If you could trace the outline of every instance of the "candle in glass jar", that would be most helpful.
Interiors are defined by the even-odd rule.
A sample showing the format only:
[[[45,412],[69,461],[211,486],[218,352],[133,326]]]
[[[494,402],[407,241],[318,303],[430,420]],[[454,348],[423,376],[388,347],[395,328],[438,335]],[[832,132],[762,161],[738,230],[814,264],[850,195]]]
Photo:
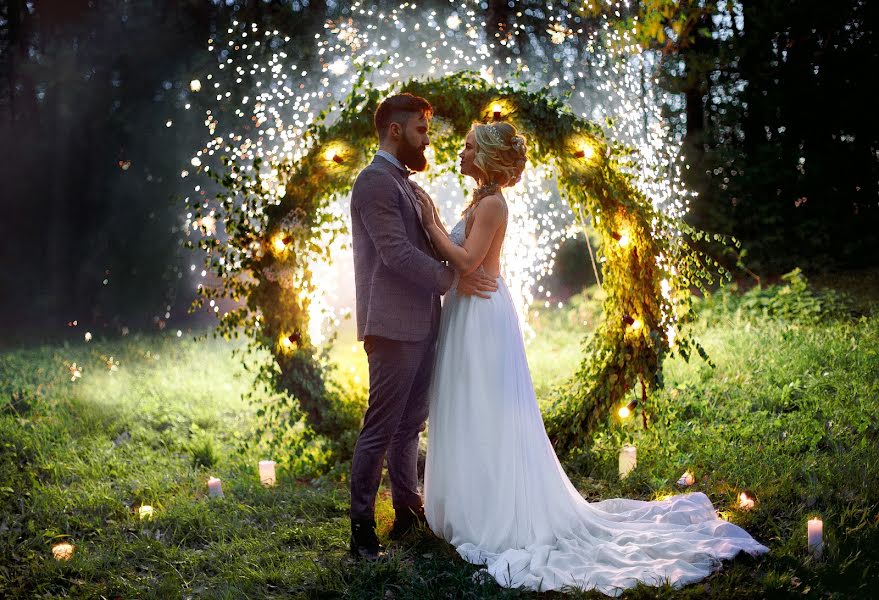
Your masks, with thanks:
[[[677,482],[677,486],[686,487],[693,485],[695,481],[694,475],[691,471],[687,470],[682,475]]]
[[[619,475],[621,479],[626,478],[635,467],[637,462],[636,457],[637,456],[636,447],[631,445],[626,445],[620,450],[619,457]]]
[[[53,557],[57,560],[69,560],[72,558],[74,551],[74,545],[70,543],[66,542],[56,544],[52,547]]]
[[[807,532],[808,548],[813,557],[817,559],[820,559],[823,553],[823,522],[820,518],[816,517],[808,520]]]
[[[208,481],[208,489],[209,497],[223,497],[223,492],[220,478],[210,477]]]
[[[276,481],[275,470],[275,462],[270,460],[265,460],[258,463],[260,481],[264,486],[269,487],[274,486]]]
[[[744,510],[749,510],[755,507],[755,500],[749,496],[747,492],[741,492],[739,498],[739,507]]]

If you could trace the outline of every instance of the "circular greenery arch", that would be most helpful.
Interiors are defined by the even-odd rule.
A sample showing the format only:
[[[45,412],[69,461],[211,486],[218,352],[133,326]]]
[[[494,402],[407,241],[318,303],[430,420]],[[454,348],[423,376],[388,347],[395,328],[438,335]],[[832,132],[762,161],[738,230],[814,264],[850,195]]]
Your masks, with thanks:
[[[438,165],[452,165],[471,124],[499,119],[513,123],[528,139],[530,161],[549,165],[555,170],[560,193],[583,224],[588,216],[601,241],[605,319],[587,340],[586,357],[545,416],[548,433],[561,454],[574,450],[622,399],[631,406],[641,400],[644,425],[649,421],[643,405],[650,391],[662,385],[662,361],[673,350],[687,358],[694,349],[705,358],[704,350],[679,327],[691,310],[689,288],[705,289],[718,273],[730,276],[719,264],[700,253],[691,242],[704,235],[660,211],[637,189],[632,175],[638,167],[631,149],[607,140],[601,127],[577,116],[546,90],[530,92],[524,83],[496,88],[471,71],[436,79],[407,81],[391,91],[376,89],[361,76],[350,95],[336,106],[337,118],[330,124],[324,111],[306,135],[303,155],[269,164],[257,159],[248,167],[224,157],[224,172],[211,174],[224,190],[217,197],[228,238],[222,242],[208,235],[198,243],[208,252],[208,265],[219,277],[219,286],[201,288],[197,305],[214,296],[247,301],[239,308],[221,316],[218,333],[227,337],[251,336],[253,348],[268,349],[275,360],[260,367],[258,378],[282,395],[260,410],[262,420],[259,433],[281,443],[280,431],[300,417],[307,431],[319,435],[334,459],[345,459],[353,448],[365,399],[351,403],[347,390],[332,386],[326,372],[333,367],[306,334],[309,305],[315,292],[310,265],[317,260],[327,260],[332,239],[345,231],[344,219],[329,209],[334,199],[349,192],[356,174],[368,163],[378,146],[371,117],[380,100],[391,93],[409,92],[426,98],[434,108],[432,143]],[[206,204],[195,204],[194,220],[204,216]]]

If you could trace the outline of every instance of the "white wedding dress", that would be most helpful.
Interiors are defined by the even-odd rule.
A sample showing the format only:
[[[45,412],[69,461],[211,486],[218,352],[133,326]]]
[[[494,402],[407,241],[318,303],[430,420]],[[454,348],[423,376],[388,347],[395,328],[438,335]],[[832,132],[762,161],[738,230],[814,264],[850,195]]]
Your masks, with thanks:
[[[498,289],[489,299],[447,293],[443,305],[434,376],[430,394],[428,449],[424,485],[426,519],[434,533],[451,543],[466,561],[481,565],[502,586],[544,591],[568,588],[594,589],[613,597],[638,584],[683,586],[706,577],[724,560],[742,551],[755,555],[769,551],[740,527],[719,518],[707,496],[702,493],[683,494],[661,501],[616,499],[587,503],[567,478],[548,439],[534,393],[518,319],[509,290],[499,276]],[[465,224],[462,219],[449,234],[455,244],[463,245]]]

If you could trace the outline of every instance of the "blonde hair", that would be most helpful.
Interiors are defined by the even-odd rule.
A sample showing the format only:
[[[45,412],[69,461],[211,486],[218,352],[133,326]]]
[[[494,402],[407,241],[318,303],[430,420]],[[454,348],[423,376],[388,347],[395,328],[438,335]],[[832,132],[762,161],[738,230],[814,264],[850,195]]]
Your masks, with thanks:
[[[505,122],[486,124],[474,124],[473,128],[476,144],[476,155],[474,159],[474,166],[484,174],[485,178],[481,183],[495,183],[501,187],[508,187],[514,185],[520,180],[527,161],[526,155],[527,151],[525,138],[519,134],[514,126]]]

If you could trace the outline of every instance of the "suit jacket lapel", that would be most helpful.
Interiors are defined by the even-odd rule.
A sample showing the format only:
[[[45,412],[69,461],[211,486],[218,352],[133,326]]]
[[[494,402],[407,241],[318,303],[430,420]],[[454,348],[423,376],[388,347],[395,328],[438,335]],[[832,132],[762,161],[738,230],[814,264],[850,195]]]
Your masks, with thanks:
[[[400,173],[398,168],[382,157],[379,156],[374,159],[375,162],[380,160],[381,164],[390,170],[393,176],[395,181],[403,194],[411,203],[416,213],[418,219],[418,223],[428,242],[435,255],[436,250],[431,240],[429,233],[423,223],[421,207],[410,184]]]

